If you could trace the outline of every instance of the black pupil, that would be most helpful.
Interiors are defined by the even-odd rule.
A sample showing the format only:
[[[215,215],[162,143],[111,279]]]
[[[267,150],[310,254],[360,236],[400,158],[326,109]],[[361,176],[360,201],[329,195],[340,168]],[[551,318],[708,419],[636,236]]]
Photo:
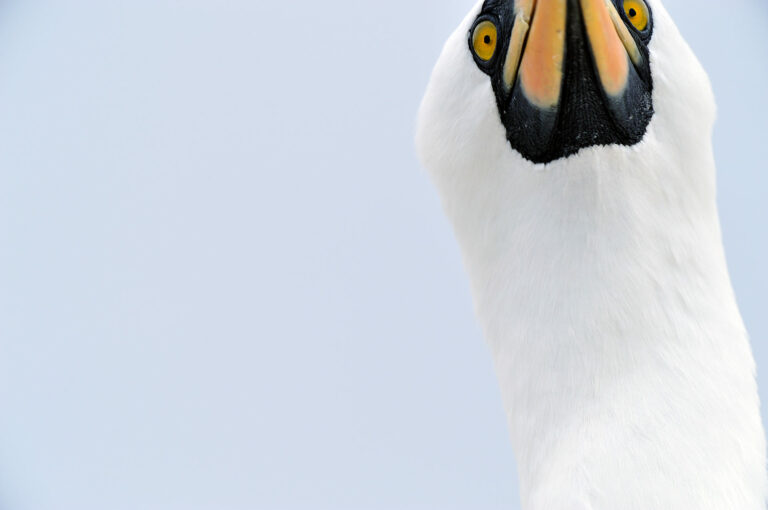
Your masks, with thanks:
[[[630,8],[629,11],[629,16],[631,17],[635,17],[637,15],[637,11],[633,8]]]
[[[486,45],[490,45],[491,43],[491,37],[489,35],[485,35],[483,40]]]

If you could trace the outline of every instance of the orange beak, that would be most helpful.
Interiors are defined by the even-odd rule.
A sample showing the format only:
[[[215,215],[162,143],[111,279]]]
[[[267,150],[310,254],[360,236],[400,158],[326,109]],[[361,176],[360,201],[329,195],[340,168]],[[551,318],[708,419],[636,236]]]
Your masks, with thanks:
[[[569,0],[515,0],[516,17],[503,69],[503,87],[508,91],[512,89],[518,77],[525,97],[533,105],[543,109],[556,109],[560,101],[566,56],[566,30]],[[601,86],[608,96],[619,97],[629,84],[631,64],[639,65],[644,57],[610,0],[579,0],[581,14]]]
[[[652,70],[647,56],[652,30],[641,30],[636,22],[630,19],[631,8],[621,13],[616,8],[617,0],[486,0],[469,36],[470,49],[480,69],[490,77],[501,119],[511,146],[527,159],[537,163],[546,163],[596,145],[633,145],[641,140],[654,113]],[[477,29],[493,27],[492,50],[478,45]],[[647,27],[652,27],[652,16],[648,13]],[[642,0],[630,0],[639,4]]]

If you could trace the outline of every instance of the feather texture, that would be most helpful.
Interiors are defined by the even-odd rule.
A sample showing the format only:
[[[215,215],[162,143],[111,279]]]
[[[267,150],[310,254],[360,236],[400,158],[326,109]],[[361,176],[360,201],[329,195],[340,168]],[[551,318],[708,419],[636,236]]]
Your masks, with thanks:
[[[419,113],[417,149],[441,196],[446,213],[454,227],[470,279],[477,314],[490,347],[501,388],[519,471],[524,510],[764,510],[766,497],[765,444],[751,350],[730,282],[719,227],[711,137],[716,108],[708,77],[659,1],[651,1],[656,32],[650,46],[656,113],[642,142],[634,146],[597,146],[545,165],[532,164],[509,147],[488,78],[476,67],[466,45],[468,31],[481,6],[477,5],[447,42],[434,71]]]

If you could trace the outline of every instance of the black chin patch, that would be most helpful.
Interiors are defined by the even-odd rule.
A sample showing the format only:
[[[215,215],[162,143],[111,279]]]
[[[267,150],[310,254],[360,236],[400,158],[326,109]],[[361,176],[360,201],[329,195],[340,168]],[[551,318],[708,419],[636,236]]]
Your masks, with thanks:
[[[510,145],[526,159],[535,163],[548,163],[574,154],[584,148],[607,145],[634,145],[642,140],[654,113],[652,101],[652,82],[648,59],[647,45],[651,36],[650,29],[641,34],[628,25],[629,30],[643,53],[643,66],[631,66],[628,86],[620,98],[607,96],[600,81],[589,45],[578,0],[568,0],[568,9],[563,81],[559,106],[556,111],[544,111],[528,103],[520,90],[519,82],[509,91],[505,91],[502,82],[503,58],[497,58],[482,70],[490,76],[496,96],[499,111]],[[500,56],[507,53],[509,35],[514,21],[513,0],[487,0],[480,17],[493,17],[499,24]],[[619,13],[624,13],[622,0],[614,0]]]

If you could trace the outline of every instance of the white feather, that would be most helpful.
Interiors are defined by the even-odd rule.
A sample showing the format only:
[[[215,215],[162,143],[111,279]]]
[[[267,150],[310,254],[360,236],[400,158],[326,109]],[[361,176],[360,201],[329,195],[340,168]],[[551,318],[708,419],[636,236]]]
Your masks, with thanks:
[[[656,112],[643,141],[635,146],[594,147],[544,166],[526,161],[508,145],[488,77],[477,69],[467,47],[467,33],[483,2],[477,5],[448,40],[435,69],[420,111],[417,133],[418,151],[441,195],[446,213],[454,226],[471,282],[476,311],[490,346],[501,387],[519,472],[524,510],[763,510],[766,498],[766,458],[752,354],[727,271],[716,206],[715,169],[711,140],[716,107],[707,75],[658,0],[651,0],[655,28],[650,48]]]

